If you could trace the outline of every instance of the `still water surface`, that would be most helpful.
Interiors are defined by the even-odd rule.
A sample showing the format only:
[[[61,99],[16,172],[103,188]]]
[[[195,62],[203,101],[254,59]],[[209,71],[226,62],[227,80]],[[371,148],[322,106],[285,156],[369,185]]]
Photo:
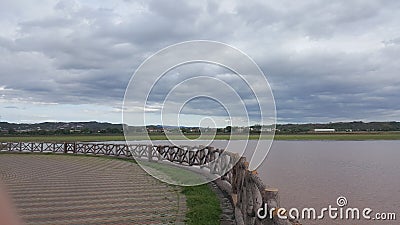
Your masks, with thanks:
[[[282,205],[287,208],[294,207],[298,208],[309,207],[320,209],[329,205],[336,206],[336,199],[340,196],[345,196],[348,201],[348,206],[362,208],[368,207],[377,212],[394,212],[400,216],[400,141],[275,141],[267,158],[259,169],[259,175],[266,184],[279,188]],[[396,221],[340,221],[336,220],[312,221],[304,221],[305,224],[400,224],[400,217]]]
[[[267,186],[279,188],[281,205],[288,209],[294,207],[299,209],[312,207],[319,210],[330,205],[336,207],[336,199],[340,196],[345,196],[348,201],[348,207],[357,207],[361,209],[368,207],[377,212],[396,212],[397,221],[369,221],[336,220],[326,219],[321,221],[303,220],[303,224],[317,225],[322,224],[355,224],[359,225],[370,224],[400,224],[400,141],[275,141],[267,157],[258,169],[259,176]],[[211,144],[217,147],[223,147],[227,141],[218,140]],[[235,151],[235,141],[231,141],[229,151]],[[249,146],[254,145],[255,141],[249,141]],[[155,141],[157,145],[166,141]],[[236,141],[238,146],[242,145],[241,141]],[[180,144],[187,144],[182,140]]]

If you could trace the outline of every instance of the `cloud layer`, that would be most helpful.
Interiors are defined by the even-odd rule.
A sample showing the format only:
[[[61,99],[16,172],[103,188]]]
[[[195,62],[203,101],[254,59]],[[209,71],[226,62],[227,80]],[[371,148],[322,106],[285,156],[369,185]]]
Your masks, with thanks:
[[[287,1],[191,1],[120,1],[116,3],[91,1],[41,1],[37,3],[16,0],[0,3],[0,87],[1,119],[14,122],[53,120],[103,120],[121,123],[120,109],[126,87],[134,71],[146,58],[160,49],[177,42],[200,39],[221,41],[239,48],[253,58],[267,76],[275,97],[279,122],[319,122],[359,120],[399,120],[400,106],[400,1],[303,1],[299,2]],[[205,104],[190,104],[187,112],[199,112],[196,106]],[[213,70],[216,76],[225,76],[227,71]],[[257,114],[256,109],[249,107],[250,113]],[[247,92],[242,92],[244,99]]]

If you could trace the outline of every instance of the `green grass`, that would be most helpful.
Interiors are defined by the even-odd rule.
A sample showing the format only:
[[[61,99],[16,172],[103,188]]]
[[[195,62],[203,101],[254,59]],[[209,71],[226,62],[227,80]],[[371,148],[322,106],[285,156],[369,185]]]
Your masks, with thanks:
[[[215,225],[220,224],[219,218],[222,211],[220,207],[220,203],[218,198],[214,192],[210,188],[207,184],[191,187],[183,187],[182,193],[185,194],[188,210],[186,215],[187,219],[187,225]]]
[[[207,184],[196,186],[182,186],[182,192],[186,197],[187,212],[186,214],[187,224],[192,225],[216,225],[220,223],[220,216],[222,211],[220,207],[220,203],[218,197],[211,189]],[[186,170],[173,166],[157,163],[142,161],[139,163],[144,166],[153,168],[157,170],[156,172],[162,173],[156,175],[165,175],[176,184],[189,184],[204,183],[205,179],[200,176],[200,175],[188,170]],[[168,180],[168,178],[164,178]]]
[[[281,134],[275,135],[275,140],[400,140],[400,132],[386,132],[374,133],[350,133],[314,134]],[[0,136],[0,142],[75,142],[73,141],[90,142],[115,141],[125,141],[124,135],[70,135],[48,136],[42,136]],[[229,140],[243,140],[247,139],[252,140],[256,140],[260,137],[257,135],[251,135],[247,137],[246,135],[236,135],[218,134],[215,138],[212,136],[204,136],[204,139]],[[167,136],[160,134],[149,135],[152,140],[167,140]],[[148,136],[140,135],[130,137],[130,140],[146,140]],[[168,138],[176,140],[182,139],[182,137],[172,135]],[[199,136],[195,134],[196,135],[186,135],[190,139],[195,139]]]
[[[206,179],[200,175],[192,171],[181,168],[171,165],[164,164],[162,163],[143,161],[142,160],[138,162],[142,166],[143,166],[153,175],[164,178],[164,181],[178,185],[194,184],[198,184],[205,183]]]
[[[392,132],[384,132],[380,133],[360,133],[338,134],[304,134],[282,135],[277,135],[275,136],[275,140],[334,140],[349,141],[354,140],[352,141],[363,140],[400,140],[400,133]]]

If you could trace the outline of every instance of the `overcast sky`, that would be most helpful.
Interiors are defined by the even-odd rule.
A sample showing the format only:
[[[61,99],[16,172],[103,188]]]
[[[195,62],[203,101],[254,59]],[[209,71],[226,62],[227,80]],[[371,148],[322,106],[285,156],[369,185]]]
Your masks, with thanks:
[[[122,123],[121,110],[125,90],[134,71],[146,58],[162,48],[179,42],[199,39],[220,41],[236,47],[249,55],[261,68],[270,83],[275,98],[278,122],[283,123],[293,122],[297,123],[364,120],[362,121],[400,121],[400,1],[373,1],[369,0],[351,1],[219,1],[137,1],[133,0],[117,1],[82,1],[60,0],[25,1],[15,0],[0,2],[0,120],[20,123],[50,121],[103,121]],[[210,109],[215,103],[210,101],[198,102],[194,101],[186,107],[186,121],[189,126],[192,119],[205,113],[199,112],[199,106]],[[166,73],[164,85],[168,86],[178,72],[171,71],[170,78]],[[219,107],[216,111],[208,110],[206,114],[226,117]],[[227,72],[221,69],[210,72],[216,76],[223,76]],[[248,107],[249,114],[257,115],[256,108]],[[240,96],[245,99],[246,91]],[[159,90],[165,90],[161,84]]]

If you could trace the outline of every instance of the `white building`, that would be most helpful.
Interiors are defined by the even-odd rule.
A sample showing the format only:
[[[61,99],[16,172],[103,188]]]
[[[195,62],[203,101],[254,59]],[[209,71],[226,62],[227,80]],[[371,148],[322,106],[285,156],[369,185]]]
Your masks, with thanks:
[[[314,132],[335,132],[335,129],[329,129],[331,128],[327,129],[314,129]]]

